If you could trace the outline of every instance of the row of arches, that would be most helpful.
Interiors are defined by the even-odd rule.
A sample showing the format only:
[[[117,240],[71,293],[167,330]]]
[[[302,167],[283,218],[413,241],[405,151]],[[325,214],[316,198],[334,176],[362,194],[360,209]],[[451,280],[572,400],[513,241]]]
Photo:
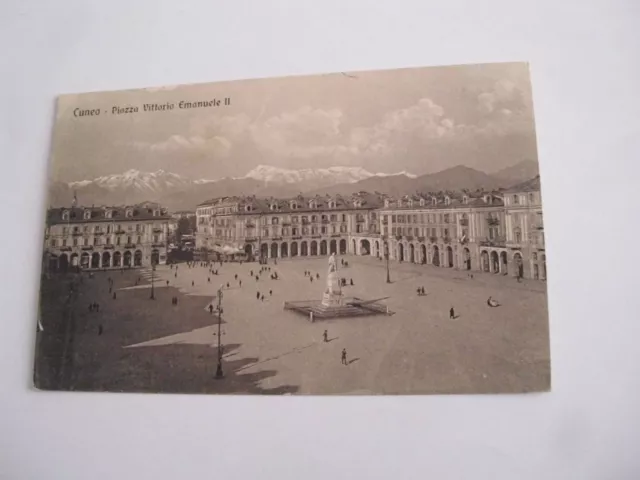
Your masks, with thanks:
[[[128,250],[123,253],[116,251],[112,254],[108,250],[102,253],[96,252],[90,254],[86,251],[81,254],[74,253],[69,255],[65,253],[49,256],[49,270],[65,272],[71,267],[79,267],[85,269],[94,269],[118,267],[141,267],[143,263],[143,256],[142,251],[138,250],[132,251]],[[155,249],[151,253],[151,264],[159,264],[159,251]]]
[[[290,243],[286,242],[279,243],[273,242],[270,244],[266,243],[262,243],[260,247],[260,255],[264,258],[283,258],[301,256],[311,256],[337,254],[343,255],[347,253],[347,243],[345,239],[338,240],[302,241],[298,242],[294,241]],[[252,244],[245,244],[244,251],[248,256],[252,256],[256,253]]]

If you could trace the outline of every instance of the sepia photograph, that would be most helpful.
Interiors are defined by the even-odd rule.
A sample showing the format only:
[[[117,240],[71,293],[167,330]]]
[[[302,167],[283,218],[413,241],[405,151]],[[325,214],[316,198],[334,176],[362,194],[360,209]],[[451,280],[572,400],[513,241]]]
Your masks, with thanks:
[[[34,368],[34,387],[44,390],[214,394],[346,395],[483,394],[545,392],[551,389],[545,238],[532,89],[528,63],[496,63],[296,76],[65,95],[58,97],[50,158]]]

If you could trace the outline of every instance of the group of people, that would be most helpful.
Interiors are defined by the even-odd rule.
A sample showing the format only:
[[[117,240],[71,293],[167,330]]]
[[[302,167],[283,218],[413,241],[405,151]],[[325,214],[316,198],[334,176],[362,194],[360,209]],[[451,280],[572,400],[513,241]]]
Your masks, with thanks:
[[[425,296],[426,294],[424,286],[422,286],[417,288],[417,292],[418,296]]]

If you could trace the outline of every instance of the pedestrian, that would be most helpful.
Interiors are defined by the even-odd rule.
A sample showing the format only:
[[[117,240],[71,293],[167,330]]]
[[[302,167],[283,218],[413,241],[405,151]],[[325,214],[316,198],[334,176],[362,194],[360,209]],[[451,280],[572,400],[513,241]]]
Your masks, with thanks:
[[[175,305],[178,305],[178,298],[176,295],[175,300]]]
[[[323,335],[324,342],[327,343],[328,341],[328,331],[326,330],[324,330]]]
[[[116,298],[116,292],[113,292],[113,296],[112,297],[114,301]]]
[[[259,301],[260,297],[260,292],[258,291],[256,295],[256,297]]]
[[[455,319],[455,312],[453,307],[451,307],[449,312],[450,316],[450,319]]]
[[[214,309],[212,302],[211,304],[210,302],[209,307],[210,314],[213,314],[213,307]]]
[[[96,308],[96,312],[98,312],[99,314],[100,308],[100,307],[98,303],[95,304]]]
[[[420,297],[421,294],[421,290],[419,286],[417,289],[417,293]]]
[[[261,295],[261,301],[264,301],[264,295]]]
[[[211,281],[210,277],[207,278],[208,283],[212,282]]]
[[[228,281],[226,285],[228,289],[229,287],[230,289],[230,285]]]
[[[237,281],[238,276],[239,275],[235,274],[234,279],[236,279]]]
[[[342,349],[341,358],[341,362],[343,365],[347,365],[347,355],[346,348],[344,348]]]
[[[93,306],[93,304],[89,304],[88,309],[89,312],[92,312]]]
[[[195,285],[193,279],[192,281],[192,287]]]
[[[250,271],[250,276],[253,276],[253,270]]]
[[[169,286],[169,282],[170,281],[166,280],[166,285]]]
[[[175,278],[177,278],[177,270],[176,273],[174,275]]]
[[[239,280],[239,285],[241,288],[242,284],[242,280]]]
[[[313,283],[313,277],[310,277],[310,282]]]
[[[256,279],[256,283],[259,279],[259,277],[257,274],[256,277],[255,276]]]
[[[109,290],[109,294],[113,293],[112,292],[112,288],[110,285]]]
[[[272,290],[270,290],[269,293],[270,296],[272,296]]]
[[[353,279],[350,279],[350,285],[353,286],[354,286],[354,284]]]
[[[98,327],[98,334],[99,336],[102,335],[103,331],[103,326],[101,323]]]
[[[320,279],[320,276],[318,272],[316,275],[317,280],[318,279]]]

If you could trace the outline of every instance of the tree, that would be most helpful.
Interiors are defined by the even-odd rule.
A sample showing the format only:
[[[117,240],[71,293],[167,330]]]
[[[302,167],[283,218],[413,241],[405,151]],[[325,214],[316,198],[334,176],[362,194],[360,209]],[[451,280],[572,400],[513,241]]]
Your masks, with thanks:
[[[178,243],[180,242],[183,235],[192,235],[195,227],[195,217],[193,217],[193,223],[190,218],[186,217],[181,217],[178,221],[177,227],[175,235]]]

